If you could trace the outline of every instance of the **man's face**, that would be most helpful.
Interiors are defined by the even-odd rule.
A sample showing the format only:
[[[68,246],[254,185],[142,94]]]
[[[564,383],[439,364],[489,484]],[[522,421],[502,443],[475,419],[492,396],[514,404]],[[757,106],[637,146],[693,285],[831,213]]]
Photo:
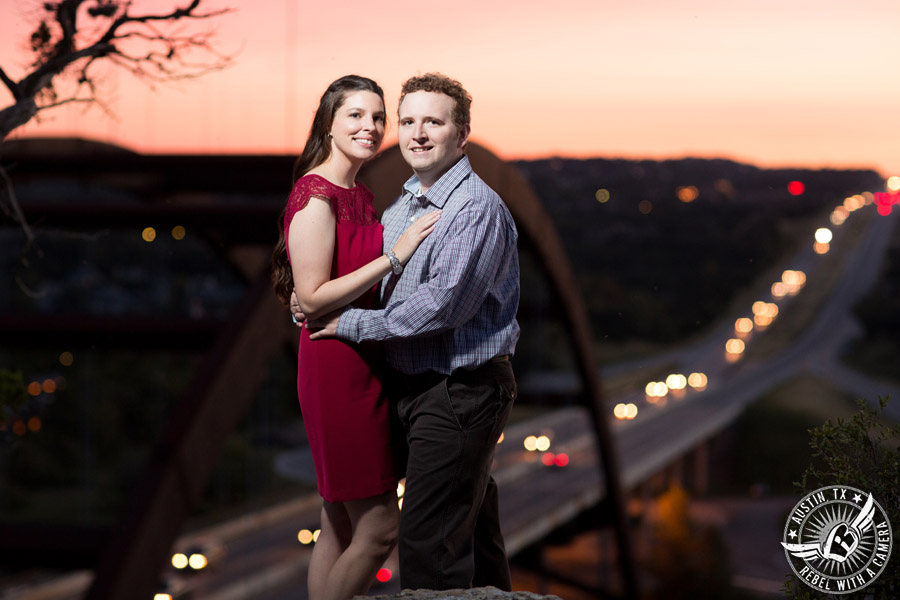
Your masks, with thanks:
[[[402,155],[418,176],[424,191],[433,184],[462,156],[464,146],[469,134],[469,127],[459,128],[452,122],[453,99],[445,94],[425,91],[417,91],[406,95],[398,108],[399,126],[398,137]]]

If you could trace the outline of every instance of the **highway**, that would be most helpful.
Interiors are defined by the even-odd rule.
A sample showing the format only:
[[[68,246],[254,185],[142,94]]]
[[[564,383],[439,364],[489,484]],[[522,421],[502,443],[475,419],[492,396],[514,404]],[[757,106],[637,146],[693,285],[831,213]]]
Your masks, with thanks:
[[[833,251],[845,252],[841,275],[807,327],[786,348],[776,354],[732,363],[725,359],[724,344],[733,334],[734,315],[689,347],[630,365],[631,370],[648,369],[655,365],[677,364],[681,372],[705,371],[710,383],[704,391],[687,390],[681,398],[670,397],[664,404],[649,404],[642,390],[611,399],[610,404],[631,402],[640,408],[635,420],[612,420],[625,490],[631,489],[734,421],[748,404],[782,382],[805,371],[827,378],[840,388],[874,402],[878,395],[900,398],[900,386],[872,380],[839,364],[836,353],[856,331],[851,315],[852,306],[874,282],[898,218],[896,210],[891,216],[869,218],[856,246],[840,248],[841,236],[836,234]],[[510,555],[530,545],[603,498],[590,417],[582,407],[567,407],[509,426],[496,452],[494,472],[501,489],[501,515]],[[175,583],[191,590],[193,599],[230,600],[294,600],[306,598],[305,577],[311,546],[298,543],[297,531],[317,528],[320,499],[314,494],[180,539],[178,547],[213,539],[226,544],[227,555],[208,570],[191,576],[171,575]],[[526,436],[544,434],[551,440],[550,452],[567,454],[569,462],[565,467],[543,465],[540,452],[528,452],[523,445]],[[531,386],[577,392],[577,383],[562,376],[542,379],[523,378],[522,394]],[[790,268],[813,274],[822,258],[805,247],[790,262]],[[308,459],[298,454],[286,456],[282,468],[294,469],[299,477],[309,477]],[[386,593],[398,590],[396,576],[388,584],[378,584],[371,593]],[[889,415],[900,422],[900,401],[889,406]],[[782,309],[801,296],[781,300]],[[52,598],[78,598],[77,592]],[[396,557],[387,564],[396,572]]]
[[[633,402],[641,406],[636,420],[613,421],[625,490],[634,487],[735,420],[746,405],[774,387],[804,370],[826,374],[843,388],[874,401],[879,394],[900,397],[897,385],[876,382],[844,367],[836,369],[836,353],[854,331],[849,315],[853,305],[874,282],[897,219],[896,213],[888,217],[871,217],[854,248],[839,248],[840,237],[836,235],[834,251],[847,252],[842,264],[843,273],[809,325],[787,348],[777,354],[742,363],[730,363],[724,357],[724,341],[733,335],[733,319],[709,333],[704,339],[677,354],[656,360],[679,363],[683,372],[702,371],[709,375],[709,387],[703,392],[688,390],[682,398],[671,398],[663,405],[647,404],[643,391],[615,399],[611,402]],[[502,518],[511,555],[535,542],[601,499],[603,494],[589,415],[582,407],[569,407],[509,426],[495,456],[495,476],[500,484]],[[239,545],[234,545],[219,572],[228,576],[210,574],[197,577],[199,597],[218,600],[254,597],[275,600],[304,597],[304,572],[309,550],[296,542],[296,531],[315,522],[317,509],[311,508],[283,521],[262,525]],[[548,435],[552,442],[549,452],[568,454],[569,462],[565,467],[543,465],[540,452],[527,452],[522,443],[527,435]],[[791,262],[791,268],[813,273],[821,257],[805,247]],[[280,576],[284,583],[264,594],[251,582],[272,583]],[[900,402],[889,406],[891,416],[900,422]],[[384,593],[393,589],[392,584],[378,586],[372,593]],[[787,297],[779,303],[783,309],[798,298]],[[250,573],[240,585],[237,573]]]

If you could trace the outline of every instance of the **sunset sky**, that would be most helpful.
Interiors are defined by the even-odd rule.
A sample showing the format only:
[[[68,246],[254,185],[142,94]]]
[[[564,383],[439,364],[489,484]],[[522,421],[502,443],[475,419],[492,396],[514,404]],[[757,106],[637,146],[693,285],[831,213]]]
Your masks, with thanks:
[[[647,158],[726,157],[763,166],[872,167],[886,176],[900,173],[900,3],[895,0],[681,0],[527,0],[385,1],[203,0],[212,7],[235,7],[236,12],[216,20],[220,50],[236,54],[236,64],[227,70],[153,91],[124,72],[110,72],[105,87],[116,121],[98,110],[60,109],[19,130],[14,136],[67,135],[95,138],[149,153],[297,153],[301,148],[320,94],[331,80],[350,72],[372,77],[384,87],[391,119],[388,143],[396,140],[396,100],[402,80],[416,74],[437,70],[460,80],[473,95],[473,138],[505,158],[558,156]],[[23,49],[35,17],[18,2],[6,0],[0,9],[0,67],[17,80],[29,58]],[[134,5],[169,7],[172,0],[137,0]],[[4,87],[0,109],[11,102]]]

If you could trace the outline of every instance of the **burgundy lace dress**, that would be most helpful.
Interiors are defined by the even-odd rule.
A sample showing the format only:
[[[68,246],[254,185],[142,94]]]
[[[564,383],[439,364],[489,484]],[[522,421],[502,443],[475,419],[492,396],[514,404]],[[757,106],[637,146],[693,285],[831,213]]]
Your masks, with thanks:
[[[378,373],[383,367],[383,355],[380,346],[365,344],[359,345],[336,339],[310,340],[308,330],[304,327],[301,334],[298,363],[298,396],[317,475],[318,492],[328,502],[340,502],[379,495],[396,487],[397,481],[393,466],[389,435],[389,408]],[[329,202],[336,217],[336,235],[331,277],[335,278],[349,273],[382,255],[382,228],[372,203],[372,193],[362,183],[350,189],[340,187],[317,175],[306,175],[297,181],[290,195],[284,222],[286,240],[292,218],[307,205],[311,197],[323,198]],[[352,303],[357,308],[378,308],[377,285]]]

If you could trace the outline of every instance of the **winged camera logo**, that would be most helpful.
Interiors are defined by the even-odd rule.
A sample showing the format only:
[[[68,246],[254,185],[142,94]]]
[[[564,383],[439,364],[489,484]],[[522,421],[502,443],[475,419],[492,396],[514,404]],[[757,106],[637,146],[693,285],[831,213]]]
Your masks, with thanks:
[[[832,594],[845,594],[860,590],[874,581],[886,567],[892,548],[892,531],[885,512],[871,494],[849,486],[831,486],[818,489],[808,494],[791,510],[785,528],[783,546],[790,566],[799,579],[812,588]]]

